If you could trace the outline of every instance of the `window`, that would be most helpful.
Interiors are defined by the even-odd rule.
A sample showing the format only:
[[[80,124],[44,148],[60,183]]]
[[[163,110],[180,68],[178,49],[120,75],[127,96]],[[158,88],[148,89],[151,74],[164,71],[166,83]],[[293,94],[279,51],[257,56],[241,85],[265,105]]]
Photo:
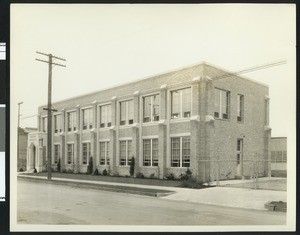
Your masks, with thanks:
[[[287,161],[287,151],[271,151],[271,162],[274,163],[286,163]]]
[[[151,96],[148,96],[143,98],[143,122],[159,121],[159,95],[155,95]]]
[[[75,131],[76,129],[77,124],[76,123],[76,112],[70,112],[67,114],[68,120],[68,131]]]
[[[61,115],[55,115],[54,118],[54,133],[58,133],[62,132],[61,123]]]
[[[120,102],[120,125],[124,125],[133,124],[133,118],[134,114],[133,109],[133,100],[129,100],[129,101]]]
[[[224,119],[228,119],[229,117],[229,91],[222,90],[218,89],[215,89],[215,109],[214,116],[215,118]]]
[[[129,166],[131,161],[132,155],[132,141],[130,140],[126,140],[128,141],[120,141],[120,165],[123,166]]]
[[[47,132],[47,117],[43,117],[42,120],[42,130],[43,132]]]
[[[84,109],[83,112],[83,130],[90,129],[92,129],[93,125],[92,124],[93,117],[92,116],[92,108],[88,108],[90,109]]]
[[[100,107],[100,128],[109,127],[111,126],[111,105],[105,105]]]
[[[243,120],[243,117],[244,113],[243,115],[244,109],[243,111],[244,107],[244,96],[239,94],[237,96],[237,121],[240,122]]]
[[[243,140],[241,139],[237,139],[237,165],[239,165],[241,160],[242,150]]]
[[[73,164],[74,162],[74,144],[67,144],[67,164]]]
[[[158,139],[144,139],[143,142],[143,166],[158,166]]]
[[[190,137],[188,136],[186,137],[181,137],[171,138],[171,167],[190,167]]]
[[[108,165],[110,164],[109,153],[109,142],[100,142],[100,165]]]
[[[60,145],[59,144],[55,144],[54,147],[54,163],[57,164],[59,159],[60,151]]]
[[[87,143],[82,143],[82,164],[87,164],[89,159],[88,159],[91,155],[91,146],[89,142],[85,142]]]
[[[185,89],[173,91],[171,93],[171,117],[172,119],[181,118],[187,118],[191,116],[191,88],[187,88]]]

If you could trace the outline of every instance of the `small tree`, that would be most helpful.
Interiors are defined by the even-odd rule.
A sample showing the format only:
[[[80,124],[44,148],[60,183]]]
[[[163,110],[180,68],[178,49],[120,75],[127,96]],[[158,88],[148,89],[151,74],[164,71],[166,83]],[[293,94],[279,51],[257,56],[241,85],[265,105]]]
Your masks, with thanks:
[[[130,171],[129,171],[131,178],[134,174],[135,166],[135,160],[133,156],[132,156],[130,164]]]
[[[62,171],[61,170],[61,167],[60,158],[58,159],[57,168],[58,172]]]
[[[93,172],[93,160],[92,155],[89,159],[88,170],[87,169],[87,174],[92,174]]]

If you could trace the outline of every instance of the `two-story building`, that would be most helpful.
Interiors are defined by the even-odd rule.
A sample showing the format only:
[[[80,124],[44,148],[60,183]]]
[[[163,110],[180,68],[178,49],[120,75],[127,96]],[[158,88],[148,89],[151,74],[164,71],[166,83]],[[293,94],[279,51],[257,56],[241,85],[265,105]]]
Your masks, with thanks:
[[[205,181],[217,179],[217,164],[221,164],[220,171],[221,178],[233,178],[237,176],[246,176],[251,174],[252,166],[249,162],[255,159],[260,161],[259,170],[260,174],[267,175],[270,169],[268,162],[270,158],[269,145],[271,130],[269,126],[269,107],[268,86],[234,74],[206,63],[201,63],[115,87],[53,103],[53,107],[59,111],[53,113],[52,154],[52,164],[54,169],[59,159],[61,163],[61,169],[71,170],[75,173],[86,173],[90,157],[93,157],[93,166],[101,172],[105,169],[112,175],[129,175],[130,162],[131,158],[135,157],[135,173],[142,173],[147,177],[153,176],[162,179],[167,174],[172,173],[177,177],[189,168],[197,178]],[[47,111],[43,110],[46,106],[41,106],[38,110],[38,132],[29,134],[27,170],[35,168],[38,172],[46,171],[47,151]]]

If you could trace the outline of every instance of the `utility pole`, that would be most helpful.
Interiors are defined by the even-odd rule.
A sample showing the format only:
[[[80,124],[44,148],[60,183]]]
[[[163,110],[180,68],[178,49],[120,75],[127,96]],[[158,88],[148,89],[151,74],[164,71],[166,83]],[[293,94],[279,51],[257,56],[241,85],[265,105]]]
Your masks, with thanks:
[[[52,161],[51,158],[52,150],[51,152],[52,146],[52,111],[58,111],[51,108],[51,104],[52,84],[52,65],[58,65],[56,66],[66,67],[66,65],[61,64],[54,62],[53,63],[53,59],[57,59],[59,60],[66,61],[67,60],[53,55],[37,51],[35,52],[38,54],[43,55],[48,57],[48,61],[39,59],[35,59],[38,61],[43,62],[48,64],[48,107],[43,109],[48,111],[47,117],[48,121],[47,126],[47,178],[50,182],[51,178],[51,165]]]
[[[20,105],[24,103],[23,102],[19,102],[18,105],[18,123],[17,138],[17,162],[19,162],[19,140],[20,130],[19,132],[20,126],[20,115],[21,117],[20,112]]]

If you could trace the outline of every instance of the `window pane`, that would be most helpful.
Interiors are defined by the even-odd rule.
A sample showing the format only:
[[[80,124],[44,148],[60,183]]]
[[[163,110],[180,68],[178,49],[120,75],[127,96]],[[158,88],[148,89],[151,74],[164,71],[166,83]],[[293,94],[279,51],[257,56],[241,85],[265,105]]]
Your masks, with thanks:
[[[221,105],[222,103],[221,108],[222,118],[227,119],[228,117],[228,105],[229,95],[228,95],[229,93],[225,91],[221,91]]]
[[[105,142],[100,142],[100,165],[105,165]]]
[[[128,159],[127,165],[129,165],[131,161],[132,156],[133,158],[132,151],[132,141],[130,140],[126,141],[128,142],[127,151],[127,161]]]
[[[100,127],[104,127],[106,126],[106,122],[108,121],[106,121],[107,111],[107,106],[101,106],[100,109]]]
[[[172,138],[171,141],[171,166],[174,167],[180,167],[180,138]]]
[[[110,165],[110,161],[109,150],[109,142],[106,142],[106,164],[109,165]]]
[[[121,102],[120,105],[120,123],[121,125],[125,125],[126,121],[126,102]]]
[[[190,137],[182,137],[182,162],[183,160],[182,165],[184,167],[189,167],[190,165]]]
[[[133,123],[134,109],[134,104],[133,100],[129,100],[131,101],[128,101],[128,118],[129,124],[132,124]]]
[[[187,89],[183,89],[182,92],[182,105],[183,117],[190,117],[191,113],[191,89],[189,88]]]
[[[106,116],[107,120],[107,125],[108,127],[111,126],[112,119],[111,114],[111,105],[107,105],[107,118]]]
[[[214,101],[215,107],[214,112],[215,110],[214,114],[214,117],[219,118],[220,118],[220,91],[219,89],[215,89],[214,96],[215,97]]]
[[[144,108],[143,113],[144,111],[144,117],[143,121],[145,122],[149,122],[151,118],[151,96],[147,96],[149,97],[144,97],[144,105],[143,103],[144,107],[142,108]]]
[[[171,110],[172,108],[171,112],[172,114],[171,113],[171,118],[179,118],[181,117],[180,110],[180,91],[173,91],[171,94],[172,97],[171,98],[172,102],[171,100],[172,105],[171,103]]]
[[[153,105],[152,103],[153,109],[153,121],[159,121],[159,95],[154,95],[153,98]]]
[[[67,147],[67,160],[68,164],[73,164],[74,149],[74,144],[68,144]]]
[[[120,165],[126,165],[126,141],[120,141]]]
[[[152,139],[152,166],[158,166],[158,139]]]
[[[146,166],[151,166],[151,140],[149,139],[145,139],[147,140],[143,140],[143,154],[144,160],[143,165]]]

